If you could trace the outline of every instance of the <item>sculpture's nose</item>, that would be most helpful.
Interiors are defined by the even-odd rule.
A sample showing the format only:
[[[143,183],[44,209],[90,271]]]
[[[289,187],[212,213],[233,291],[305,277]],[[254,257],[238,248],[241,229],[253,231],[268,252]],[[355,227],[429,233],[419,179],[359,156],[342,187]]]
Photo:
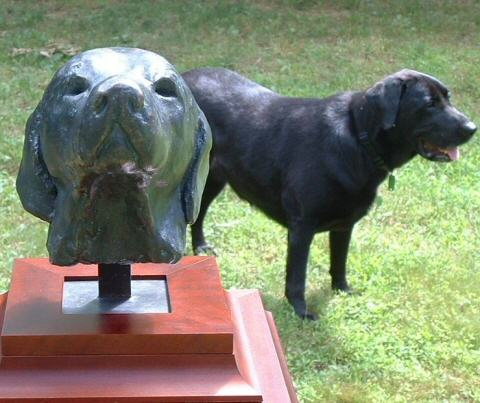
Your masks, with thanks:
[[[127,111],[133,113],[140,111],[144,105],[144,95],[142,90],[138,84],[134,81],[126,78],[116,77],[107,80],[100,84],[96,92],[95,97],[92,101],[95,112],[99,114],[108,109],[113,108],[118,112],[123,113]]]

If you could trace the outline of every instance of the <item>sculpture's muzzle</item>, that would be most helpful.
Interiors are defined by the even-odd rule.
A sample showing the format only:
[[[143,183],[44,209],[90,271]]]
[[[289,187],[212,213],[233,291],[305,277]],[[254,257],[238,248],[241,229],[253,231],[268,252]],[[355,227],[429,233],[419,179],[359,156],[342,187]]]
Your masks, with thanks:
[[[128,114],[132,114],[140,112],[144,106],[144,93],[138,84],[134,81],[127,78],[115,76],[102,82],[97,88],[95,92],[91,97],[90,101],[97,116],[99,115],[111,113],[119,119]]]

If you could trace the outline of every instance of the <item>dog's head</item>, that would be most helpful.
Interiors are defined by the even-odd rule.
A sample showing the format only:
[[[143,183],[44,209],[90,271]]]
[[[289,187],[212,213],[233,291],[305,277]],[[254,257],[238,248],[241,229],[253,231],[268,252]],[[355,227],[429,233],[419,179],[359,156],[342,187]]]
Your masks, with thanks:
[[[387,144],[387,154],[394,146],[396,155],[391,158],[393,164],[392,168],[400,165],[407,159],[419,154],[428,160],[448,162],[459,158],[459,151],[458,146],[468,141],[476,130],[475,124],[450,103],[450,92],[444,84],[434,77],[412,70],[405,69],[387,77],[366,91],[361,100],[353,109],[356,125],[361,130],[365,130],[381,144]]]
[[[79,262],[92,263],[167,262],[178,260],[185,246],[186,223],[193,223],[197,215],[208,170],[208,156],[211,145],[210,127],[185,82],[172,65],[159,55],[142,49],[106,48],[90,50],[76,56],[56,73],[44,94],[43,98],[27,122],[23,156],[17,181],[17,191],[26,210],[51,224],[47,244],[52,262],[62,266]]]

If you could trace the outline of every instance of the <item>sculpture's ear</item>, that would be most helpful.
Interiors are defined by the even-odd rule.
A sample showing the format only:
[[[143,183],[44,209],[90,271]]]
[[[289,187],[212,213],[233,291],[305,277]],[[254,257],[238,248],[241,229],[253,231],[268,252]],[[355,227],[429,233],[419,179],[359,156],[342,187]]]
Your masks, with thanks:
[[[371,88],[367,90],[365,94],[368,107],[374,109],[374,122],[369,122],[378,129],[387,130],[392,128],[395,126],[396,120],[400,105],[400,101],[404,90],[404,80],[396,75],[392,75],[379,82]],[[377,133],[372,133],[373,135]]]
[[[197,131],[195,137],[195,151],[193,159],[185,180],[182,197],[183,206],[186,222],[190,224],[194,223],[198,215],[200,208],[202,195],[208,174],[209,168],[209,155],[212,143],[212,137],[210,127],[206,118],[201,110],[198,122]]]
[[[22,159],[16,183],[17,191],[23,206],[27,211],[44,220],[50,222],[53,216],[56,193],[56,188],[46,167],[41,154],[40,139],[41,132],[45,129],[39,105],[27,122]]]

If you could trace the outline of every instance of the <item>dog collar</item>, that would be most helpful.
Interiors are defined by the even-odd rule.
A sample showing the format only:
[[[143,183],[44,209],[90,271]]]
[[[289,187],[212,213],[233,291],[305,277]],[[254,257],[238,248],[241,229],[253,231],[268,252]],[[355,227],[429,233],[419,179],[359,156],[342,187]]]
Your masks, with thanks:
[[[386,171],[389,175],[388,182],[388,186],[389,190],[394,190],[396,181],[395,177],[392,172],[387,165],[382,157],[378,154],[370,140],[367,130],[359,133],[358,137],[361,144],[363,145],[370,155],[376,167],[382,171]]]

